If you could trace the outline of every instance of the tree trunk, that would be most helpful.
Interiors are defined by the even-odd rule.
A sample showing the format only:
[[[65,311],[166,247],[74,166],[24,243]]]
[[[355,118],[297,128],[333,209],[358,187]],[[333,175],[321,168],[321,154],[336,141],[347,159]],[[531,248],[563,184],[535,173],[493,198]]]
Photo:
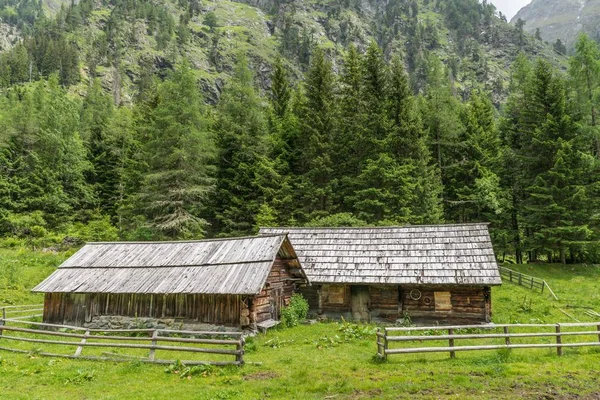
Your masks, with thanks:
[[[523,259],[519,226],[516,203],[517,203],[516,195],[513,192],[513,205],[512,209],[511,218],[512,227],[514,234],[513,242],[515,250],[515,256],[517,264],[523,264]]]

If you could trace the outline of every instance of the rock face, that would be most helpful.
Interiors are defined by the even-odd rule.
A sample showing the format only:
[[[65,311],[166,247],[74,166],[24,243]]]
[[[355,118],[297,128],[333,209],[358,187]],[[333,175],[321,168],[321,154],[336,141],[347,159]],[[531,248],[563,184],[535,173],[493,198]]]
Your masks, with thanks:
[[[20,35],[16,28],[2,22],[0,18],[0,52],[7,50],[13,47],[20,39]]]
[[[515,24],[518,19],[523,19],[526,23],[524,28],[526,32],[533,34],[539,27],[542,38],[550,43],[554,43],[559,38],[568,48],[572,46],[580,32],[584,32],[594,39],[600,39],[600,0],[533,0],[531,3],[521,9],[511,20],[511,24]]]

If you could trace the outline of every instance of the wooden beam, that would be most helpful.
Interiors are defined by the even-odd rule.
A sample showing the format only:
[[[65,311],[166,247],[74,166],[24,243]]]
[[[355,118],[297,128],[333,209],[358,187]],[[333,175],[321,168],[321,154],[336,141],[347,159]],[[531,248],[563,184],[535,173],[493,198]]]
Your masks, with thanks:
[[[81,342],[80,346],[76,349],[74,356],[75,357],[79,357],[81,354],[83,350],[83,346],[85,345],[90,334],[90,330],[89,329],[84,333],[84,337],[81,341]]]

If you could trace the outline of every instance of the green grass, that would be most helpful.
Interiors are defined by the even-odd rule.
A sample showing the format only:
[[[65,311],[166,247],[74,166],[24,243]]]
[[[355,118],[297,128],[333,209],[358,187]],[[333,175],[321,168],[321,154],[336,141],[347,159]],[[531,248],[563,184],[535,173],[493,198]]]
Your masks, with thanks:
[[[584,312],[588,308],[600,313],[600,267],[589,265],[534,264],[524,265],[507,265],[508,268],[545,280],[560,300],[555,300],[547,289],[542,294],[508,283],[493,289],[492,303],[493,307],[493,320],[497,323],[543,323],[574,322],[578,321],[585,322],[595,321]],[[571,317],[562,312],[568,313]]]
[[[0,248],[0,306],[7,305],[12,305],[39,304],[43,302],[43,295],[39,294],[31,294],[30,289],[39,283],[49,275],[67,256],[67,254],[61,254],[37,252],[33,252],[23,248],[9,249]]]
[[[456,359],[450,359],[447,353],[391,356],[387,362],[377,361],[373,325],[358,325],[329,322],[272,331],[249,340],[245,359],[249,364],[241,368],[234,367],[199,369],[182,378],[178,369],[136,362],[122,363],[58,359],[36,356],[36,344],[22,345],[32,353],[26,355],[0,351],[0,388],[4,398],[19,399],[141,399],[163,399],[167,392],[172,399],[235,399],[296,398],[302,399],[417,398],[545,398],[595,397],[600,395],[597,383],[600,348],[566,348],[562,357],[557,356],[554,349],[522,349],[457,353]],[[581,309],[566,306],[595,307],[599,312],[598,293],[600,268],[588,266],[527,265],[510,267],[546,280],[559,297],[557,302],[547,292],[540,294],[509,284],[493,289],[493,318],[496,323],[517,322],[574,322],[560,308],[582,321],[589,321]],[[0,249],[0,305],[41,301],[40,296],[28,294],[28,289],[43,279],[67,255],[33,252],[15,249]],[[8,341],[0,339],[0,346],[8,346]]]

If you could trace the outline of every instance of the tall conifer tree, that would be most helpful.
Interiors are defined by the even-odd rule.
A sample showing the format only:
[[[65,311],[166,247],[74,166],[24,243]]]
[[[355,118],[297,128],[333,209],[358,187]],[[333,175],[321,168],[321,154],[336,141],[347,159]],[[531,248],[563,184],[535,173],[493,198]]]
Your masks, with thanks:
[[[217,187],[214,208],[216,233],[220,235],[248,235],[256,229],[256,217],[263,202],[263,196],[257,178],[259,167],[266,151],[265,143],[267,126],[264,116],[264,107],[256,89],[253,75],[247,64],[247,59],[242,55],[238,60],[232,79],[224,90],[221,100],[217,108],[218,113],[215,128],[217,148]]]
[[[158,87],[156,107],[151,111],[151,119],[148,123],[148,140],[145,145],[145,152],[148,157],[148,167],[143,179],[139,200],[140,205],[149,225],[159,237],[178,238],[202,238],[208,222],[201,216],[206,212],[208,199],[213,189],[213,182],[210,161],[213,155],[213,145],[209,137],[207,120],[204,115],[201,95],[193,72],[188,62],[184,61],[182,65],[173,72],[172,76]]]
[[[300,125],[297,150],[299,154],[298,174],[300,178],[298,189],[299,198],[302,198],[302,214],[298,217],[304,221],[325,215],[333,210],[332,198],[333,172],[332,147],[332,139],[336,134],[338,128],[336,79],[332,69],[332,65],[322,49],[316,48],[312,54],[310,67],[304,85],[304,98],[300,101],[296,111]]]

